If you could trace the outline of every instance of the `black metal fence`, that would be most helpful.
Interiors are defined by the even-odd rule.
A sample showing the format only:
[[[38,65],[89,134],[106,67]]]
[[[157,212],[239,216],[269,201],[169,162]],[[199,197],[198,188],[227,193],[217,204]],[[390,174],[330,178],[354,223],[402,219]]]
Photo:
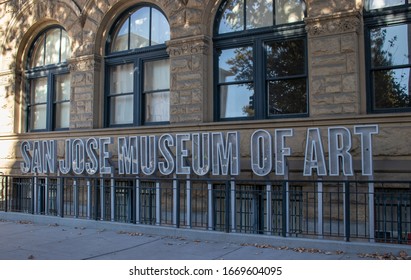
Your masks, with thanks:
[[[0,211],[29,213],[33,214],[130,223],[242,233],[274,235],[287,237],[322,238],[341,240],[365,240],[390,243],[411,244],[411,182],[367,181],[276,181],[224,179],[99,177],[73,177],[33,176],[29,177],[0,175]]]

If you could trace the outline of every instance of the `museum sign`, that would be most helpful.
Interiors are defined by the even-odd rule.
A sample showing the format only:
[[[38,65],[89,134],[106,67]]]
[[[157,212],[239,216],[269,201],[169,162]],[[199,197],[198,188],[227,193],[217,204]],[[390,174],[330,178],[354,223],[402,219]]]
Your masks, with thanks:
[[[64,155],[58,158],[57,154],[58,140],[29,140],[21,142],[20,147],[22,158],[20,165],[22,173],[45,174],[57,174],[94,175],[98,174],[141,175],[152,175],[159,171],[162,175],[179,174],[194,174],[200,176],[210,175],[217,176],[221,175],[236,176],[241,173],[241,153],[240,148],[241,136],[239,131],[227,131],[223,132],[198,132],[171,134],[136,136],[102,137],[79,138],[62,140],[64,145]],[[303,176],[311,176],[315,171],[318,176],[354,176],[352,151],[353,147],[353,137],[358,137],[361,154],[361,174],[370,177],[373,173],[373,135],[378,134],[378,125],[361,125],[353,127],[353,133],[346,126],[327,127],[328,147],[324,147],[320,128],[307,128],[305,135],[305,145],[303,169]],[[284,129],[264,130],[260,129],[253,132],[249,142],[250,166],[253,173],[259,176],[264,176],[274,173],[281,176],[286,174],[287,158],[293,156],[293,151],[286,141],[294,136],[294,129],[289,127]]]

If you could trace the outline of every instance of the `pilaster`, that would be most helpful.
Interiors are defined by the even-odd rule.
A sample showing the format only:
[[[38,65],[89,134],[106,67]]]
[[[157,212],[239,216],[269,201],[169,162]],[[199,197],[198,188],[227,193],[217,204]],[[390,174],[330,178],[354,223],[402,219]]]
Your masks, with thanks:
[[[99,82],[99,76],[101,65],[101,58],[94,55],[88,55],[84,56],[78,57],[69,61],[69,68],[72,76],[71,93],[70,129],[74,130],[77,129],[90,129],[96,127],[99,117],[98,115],[100,111],[98,107],[99,101],[97,94],[99,92],[98,88]]]
[[[310,82],[310,115],[314,116],[359,114],[361,97],[360,93],[359,36],[362,24],[360,11],[348,11],[313,17],[309,17],[305,19],[309,45],[308,49]]]
[[[204,36],[195,36],[186,38],[172,40],[167,43],[167,50],[170,56],[171,68],[170,110],[170,123],[199,123],[203,122],[207,112],[207,57],[210,41],[208,37]]]

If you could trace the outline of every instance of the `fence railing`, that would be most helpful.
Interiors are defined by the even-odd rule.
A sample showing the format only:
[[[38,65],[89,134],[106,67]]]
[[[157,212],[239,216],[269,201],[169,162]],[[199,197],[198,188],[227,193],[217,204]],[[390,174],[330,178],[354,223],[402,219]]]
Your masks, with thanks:
[[[351,241],[356,240],[368,240],[372,242],[384,242],[406,244],[411,244],[411,182],[373,181],[274,181],[227,179],[160,178],[96,177],[10,176],[0,175],[0,211],[28,213],[32,214],[129,223],[243,233],[273,235],[287,237],[322,238]]]

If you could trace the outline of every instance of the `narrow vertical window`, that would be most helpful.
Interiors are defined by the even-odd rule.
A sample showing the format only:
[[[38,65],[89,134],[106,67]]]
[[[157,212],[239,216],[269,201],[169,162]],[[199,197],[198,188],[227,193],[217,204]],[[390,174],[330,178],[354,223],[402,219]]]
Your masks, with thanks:
[[[297,0],[227,0],[222,3],[217,14],[215,24],[214,43],[215,65],[219,68],[215,70],[215,120],[260,119],[299,116],[308,116],[308,88],[306,48],[306,34],[304,29],[305,1]]]
[[[70,47],[70,40],[66,32],[61,27],[52,27],[41,33],[31,47],[26,75],[27,76],[28,124],[27,129],[30,131],[46,131],[68,129],[70,124],[70,96],[71,88],[70,75],[68,71],[67,59],[71,56]]]
[[[127,11],[122,15],[114,25],[107,42],[106,71],[107,78],[106,103],[106,126],[134,126],[139,125],[168,123],[170,116],[170,64],[166,50],[165,42],[170,39],[170,29],[167,19],[159,10],[152,6],[140,6]]]
[[[368,110],[372,113],[397,112],[411,111],[411,60],[410,56],[411,52],[411,14],[409,10],[411,6],[407,1],[389,0],[391,1],[381,1],[371,0],[366,3],[365,19],[367,55],[367,74]],[[386,14],[391,14],[389,18]]]

